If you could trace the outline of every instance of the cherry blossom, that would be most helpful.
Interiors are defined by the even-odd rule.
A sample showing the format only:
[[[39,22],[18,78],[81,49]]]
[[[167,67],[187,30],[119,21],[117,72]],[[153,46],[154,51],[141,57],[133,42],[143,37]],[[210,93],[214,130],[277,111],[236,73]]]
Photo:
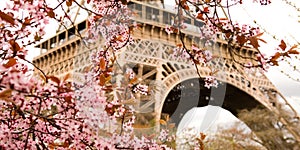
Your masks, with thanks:
[[[208,88],[215,87],[219,86],[218,85],[218,82],[214,76],[207,76],[206,78],[205,76],[204,82],[205,80],[205,85],[204,86]]]
[[[117,58],[116,53],[126,46],[133,43],[132,31],[140,25],[132,20],[132,11],[127,8],[128,0],[107,0],[103,1],[89,0],[85,1],[92,7],[81,6],[76,0],[59,0],[55,3],[49,3],[43,0],[7,0],[2,3],[5,7],[0,10],[0,97],[0,149],[154,149],[170,149],[168,143],[178,138],[180,144],[187,144],[196,149],[202,149],[204,136],[195,135],[194,130],[188,129],[178,136],[172,135],[169,130],[162,130],[153,137],[135,136],[133,127],[136,122],[135,112],[131,105],[124,104],[127,99],[135,99],[134,92],[146,95],[150,93],[151,88],[137,78],[134,69],[114,67]],[[276,66],[280,60],[295,54],[299,54],[295,46],[288,49],[284,41],[280,43],[279,48],[273,56],[267,57],[260,53],[260,47],[259,42],[265,42],[260,37],[262,33],[259,28],[243,24],[232,22],[229,17],[221,18],[214,11],[216,7],[229,9],[229,6],[222,6],[222,1],[203,1],[194,0],[190,1],[180,1],[176,7],[177,12],[171,25],[166,26],[165,31],[169,34],[176,33],[182,38],[186,26],[184,22],[187,16],[191,17],[196,21],[201,21],[204,25],[199,27],[200,31],[198,35],[205,44],[201,46],[194,44],[190,46],[182,41],[175,46],[172,55],[175,59],[180,57],[193,63],[197,70],[198,63],[209,68],[209,63],[214,57],[207,47],[212,45],[220,37],[227,41],[229,52],[234,45],[239,48],[250,47],[256,50],[257,58],[253,64],[240,64],[246,68],[257,67],[266,71],[269,66]],[[37,68],[40,72],[41,77],[31,76],[30,63],[26,58],[30,46],[40,41],[45,34],[45,27],[51,21],[61,22],[65,19],[71,21],[66,11],[66,6],[78,6],[87,11],[90,15],[87,35],[83,39],[85,46],[104,40],[104,45],[98,46],[95,53],[91,55],[91,66],[85,69],[83,83],[75,83],[70,79],[72,75],[68,74],[60,78],[55,76],[49,75]],[[206,88],[217,87],[218,83],[212,72],[210,76],[204,78]],[[253,2],[263,5],[271,4],[271,0],[254,0]],[[232,0],[237,4],[241,4],[242,0]]]
[[[127,7],[127,5],[125,5],[120,1],[109,0],[107,1],[91,1],[90,5],[94,6],[92,16],[89,17],[89,21],[92,27],[90,28],[89,32],[91,36],[89,36],[89,39],[91,39],[95,41],[101,38],[99,37],[102,36],[105,40],[106,38],[106,46],[111,47],[116,50],[122,48],[125,44],[133,42],[133,40],[131,36],[130,37],[131,27],[137,25],[133,23],[130,18],[131,18],[132,13]]]
[[[147,95],[149,93],[148,88],[148,86],[146,85],[139,84],[135,86],[133,90],[133,91],[137,93],[138,92],[144,95]]]

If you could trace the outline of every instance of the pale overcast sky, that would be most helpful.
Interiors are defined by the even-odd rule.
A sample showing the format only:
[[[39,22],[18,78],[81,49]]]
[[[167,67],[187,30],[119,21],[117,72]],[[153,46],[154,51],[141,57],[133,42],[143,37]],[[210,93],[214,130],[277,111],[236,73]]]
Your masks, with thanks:
[[[262,46],[262,49],[266,54],[275,49],[273,48],[280,44],[280,41],[277,41],[283,39],[287,44],[292,45],[297,44],[300,39],[300,25],[298,21],[300,13],[298,11],[281,0],[272,0],[272,4],[269,6],[260,6],[257,4],[253,4],[249,1],[245,1],[245,3],[249,3],[237,10],[242,13],[235,13],[234,17],[238,20],[245,20],[245,22],[253,23],[254,19],[258,25],[262,27],[265,31],[264,39],[267,39],[268,43]],[[293,71],[293,68],[289,66],[286,62],[283,62],[280,67],[273,67],[266,73],[269,78],[283,94],[287,97],[300,97],[300,82],[296,82],[288,78],[279,71],[283,71],[289,74],[295,78],[300,78],[299,72]],[[299,59],[288,59],[288,61],[299,68],[300,68],[300,63]],[[300,7],[299,1],[295,0],[288,0],[291,2],[298,2],[297,6]],[[275,35],[277,40],[275,40],[271,37]],[[297,100],[300,101],[300,99]]]

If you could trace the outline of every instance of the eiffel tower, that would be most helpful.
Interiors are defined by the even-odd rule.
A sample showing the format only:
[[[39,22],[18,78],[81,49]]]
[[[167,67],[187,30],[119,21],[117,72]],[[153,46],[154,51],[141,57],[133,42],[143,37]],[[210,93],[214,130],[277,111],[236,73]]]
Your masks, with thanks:
[[[130,6],[138,15],[133,19],[142,25],[142,29],[135,31],[134,36],[135,43],[125,47],[123,52],[119,54],[118,60],[121,66],[131,66],[138,78],[138,82],[146,82],[159,87],[149,96],[137,95],[137,100],[132,104],[138,114],[147,115],[146,119],[154,120],[155,125],[165,113],[172,116],[175,122],[179,122],[182,114],[193,107],[200,107],[208,105],[213,105],[220,106],[230,111],[233,115],[237,115],[239,110],[246,109],[250,110],[259,107],[266,108],[280,119],[280,121],[295,139],[300,143],[300,134],[293,130],[290,126],[291,119],[300,119],[297,113],[294,109],[264,74],[259,73],[257,69],[249,73],[235,61],[243,63],[251,62],[253,59],[244,59],[230,55],[226,41],[220,38],[208,48],[216,58],[211,61],[214,70],[220,70],[216,77],[220,83],[219,87],[210,89],[204,88],[204,82],[199,77],[198,73],[204,78],[209,75],[210,69],[204,66],[198,66],[198,72],[196,71],[195,66],[185,59],[178,57],[173,57],[170,52],[176,44],[181,42],[179,34],[167,34],[165,31],[165,26],[172,23],[175,13],[165,9],[161,6],[132,0]],[[90,64],[90,54],[100,43],[91,44],[88,49],[82,42],[80,38],[73,33],[85,33],[88,25],[86,20],[59,32],[54,36],[35,46],[40,49],[40,55],[35,58],[33,62],[36,66],[45,71],[46,75],[56,75],[61,76],[69,72],[73,73],[73,79],[77,81],[82,80],[75,74],[82,72],[84,68]],[[201,22],[189,18],[184,22],[189,27],[183,31],[184,35],[183,41],[189,46],[193,43],[203,46],[203,41],[199,38],[196,26],[202,26]],[[233,51],[240,56],[249,57],[256,59],[256,51],[249,49],[237,49]],[[281,107],[285,107],[284,112],[289,116],[283,115]],[[254,132],[256,128],[249,126]],[[181,92],[184,90],[189,92]],[[261,124],[257,121],[257,125]]]

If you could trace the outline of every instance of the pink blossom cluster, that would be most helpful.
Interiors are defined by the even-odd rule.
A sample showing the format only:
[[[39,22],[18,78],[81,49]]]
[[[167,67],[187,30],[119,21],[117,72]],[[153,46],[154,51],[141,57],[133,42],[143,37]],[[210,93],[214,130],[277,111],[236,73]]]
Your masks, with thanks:
[[[109,0],[106,1],[91,1],[91,3],[90,3],[94,8],[93,7],[94,12],[92,14],[89,18],[90,26],[88,39],[92,42],[96,42],[102,37],[106,40],[105,45],[114,49],[117,50],[123,47],[127,44],[133,42],[133,40],[131,36],[130,37],[131,27],[136,25],[131,21],[131,17],[132,13],[127,7],[127,5],[123,5],[121,1]]]
[[[257,55],[258,64],[260,65],[260,69],[263,71],[267,71],[270,66],[267,62],[267,59],[265,58],[266,56],[262,54],[257,54],[256,57]]]
[[[118,134],[114,133],[111,137],[109,137],[114,144],[117,149],[127,148],[142,149],[148,148],[151,149],[159,149],[163,147],[166,149],[168,149],[166,145],[157,144],[159,140],[152,139],[148,139],[144,137],[139,138],[133,135],[133,125],[135,121],[135,117],[133,114],[133,109],[129,106],[123,104],[124,99],[119,99],[117,98],[112,101],[103,100],[97,104],[101,104],[101,107],[96,107],[97,102],[93,101],[89,102],[89,101],[94,99],[98,96],[94,93],[102,93],[98,91],[107,88],[106,85],[102,86],[97,85],[100,79],[98,77],[99,75],[108,73],[104,70],[101,70],[101,66],[99,69],[99,64],[101,64],[101,59],[106,59],[105,65],[109,65],[108,59],[107,57],[111,56],[108,51],[101,49],[92,55],[93,68],[87,78],[90,84],[86,83],[87,89],[81,88],[80,92],[78,96],[87,100],[82,101],[84,105],[79,105],[77,109],[87,108],[82,110],[83,114],[90,114],[85,116],[86,120],[94,127],[101,127],[101,130],[104,130],[110,133],[117,132],[121,132]],[[126,83],[125,81],[135,80],[135,73],[131,68],[127,68],[124,77],[128,77],[128,79],[124,79],[119,89],[129,88],[133,88],[132,91],[147,95],[149,91],[147,85],[139,84],[134,84],[133,86],[131,82]],[[101,114],[101,118],[105,118],[99,121],[96,117],[91,120],[87,116],[97,116]],[[107,125],[108,125],[114,129],[107,130]],[[114,75],[113,71],[108,74],[112,76]],[[86,97],[82,97],[82,95],[86,95]],[[119,125],[121,121],[121,129]],[[96,123],[94,124],[91,123],[96,121]],[[90,89],[97,89],[96,91]],[[89,106],[83,106],[89,104]],[[90,90],[92,92],[87,92]]]
[[[215,42],[215,41],[217,38],[218,34],[220,34],[221,33],[219,29],[213,24],[216,23],[212,20],[210,21],[206,21],[205,25],[201,27],[199,27],[200,29],[200,39],[204,40],[205,42],[205,46],[208,46],[212,44],[211,42]]]
[[[173,50],[172,57],[175,58],[182,57],[180,58],[186,59],[190,59],[190,56],[187,51],[182,45],[180,45],[176,46]]]
[[[45,34],[44,29],[49,20],[46,13],[47,10],[43,9],[46,4],[41,0],[36,0],[28,1],[20,0],[16,1],[11,0],[7,1],[3,1],[3,5],[7,5],[0,10],[0,16],[1,14],[0,21],[1,26],[0,35],[0,43],[1,51],[0,49],[1,58],[8,58],[18,56],[22,59],[26,54],[26,52],[22,45],[29,45],[34,43],[39,40],[39,38]],[[16,42],[19,44],[14,46],[11,42]]]
[[[254,3],[260,3],[262,5],[267,5],[271,3],[271,0],[258,0],[260,1],[256,0],[253,0]]]
[[[271,0],[253,0],[253,3],[260,3],[262,5],[267,5],[271,3]],[[243,0],[230,0],[236,3],[238,2],[238,3],[242,4],[243,2]]]
[[[200,49],[200,48],[195,45],[192,45],[192,52],[195,60],[197,60],[200,64],[204,64],[205,65],[211,60],[212,60],[213,57],[211,51],[207,50]]]
[[[204,82],[205,80],[205,85],[204,86],[208,88],[215,87],[219,86],[218,85],[218,82],[216,78],[217,77],[211,76],[207,76],[206,78],[205,76]]]
[[[235,28],[233,30],[232,28],[230,29],[233,33],[234,30],[238,31],[238,34],[236,35],[241,35],[239,36],[243,35],[247,37],[249,37],[261,34],[262,33],[259,27],[253,27],[249,25],[245,24],[243,24],[235,23],[233,27]]]
[[[161,142],[162,141],[167,140],[169,135],[169,131],[164,129],[163,128],[160,132],[160,134],[158,138]]]
[[[261,33],[260,28],[258,27],[253,27],[249,25],[245,24],[241,24],[237,22],[234,23],[229,20],[225,19],[227,20],[224,20],[220,22],[218,22],[222,24],[222,29],[226,30],[227,32],[228,30],[232,32],[237,31],[238,31],[238,35],[242,35],[242,34],[246,36],[253,36]]]
[[[174,27],[170,26],[171,25],[166,25],[165,30],[167,33],[168,34],[174,33]]]
[[[0,84],[1,85],[0,116],[1,120],[0,125],[0,146],[5,149],[9,148],[16,149],[21,147],[29,149],[55,148],[56,149],[85,149],[89,147],[99,149],[115,149],[119,147],[139,149],[147,148],[152,149],[158,149],[163,148],[167,149],[166,145],[159,145],[155,139],[138,138],[133,135],[133,131],[134,117],[129,108],[117,101],[108,102],[103,94],[103,87],[95,84],[97,79],[92,76],[86,78],[86,82],[82,85],[77,84],[73,85],[66,81],[61,81],[54,77],[49,77],[46,81],[37,80],[33,78],[24,78],[24,73],[20,71],[12,70],[7,74],[4,74]],[[122,122],[121,134],[115,134],[121,129],[117,127],[121,118]],[[105,134],[112,135],[107,137],[102,135]]]
[[[105,66],[107,66],[109,62],[110,58],[112,58],[112,54],[113,55],[109,50],[110,49],[105,49],[102,47],[100,45],[96,51],[91,53],[90,58],[91,63],[93,64],[93,68],[91,68],[95,71],[92,73],[96,73],[100,69],[102,69],[98,67],[100,67],[100,63],[105,63]],[[105,62],[101,62],[102,58],[104,61]]]
[[[0,141],[0,145],[5,148],[13,146],[18,147],[22,147],[30,149],[35,149],[38,147],[42,148],[43,146],[54,144],[53,142],[57,140],[65,143],[67,141],[72,139],[72,143],[78,145],[82,145],[81,139],[76,140],[76,136],[79,134],[83,134],[83,138],[85,133],[80,132],[79,129],[83,124],[81,119],[76,116],[75,103],[72,98],[72,94],[71,90],[66,83],[57,83],[50,80],[47,82],[38,81],[33,78],[24,78],[24,73],[16,70],[11,70],[8,74],[4,76],[0,85],[6,89],[0,91],[6,94],[1,96],[1,106],[0,119],[1,117],[0,128],[7,133],[0,135],[1,138],[7,139],[10,141],[2,140]]]
[[[133,89],[133,90],[136,94],[138,92],[144,95],[148,95],[149,92],[148,87],[147,85],[137,84]]]
[[[253,66],[252,62],[249,62],[245,64],[244,63],[244,67],[249,68],[253,67]]]
[[[238,35],[239,36],[245,36],[245,38],[247,38],[255,36],[262,34],[262,33],[259,27],[253,27],[249,25],[245,24],[233,23],[229,20],[225,19],[209,19],[211,20],[207,20],[205,25],[201,27],[200,28],[200,36],[201,38],[206,40],[205,46],[207,46],[211,44],[211,42],[214,42],[218,37],[218,35],[222,35],[227,39],[232,38],[236,43]],[[222,25],[218,27],[216,25]]]
[[[59,0],[57,5],[53,7],[47,4],[45,0],[5,0],[6,7],[0,10],[0,61],[0,149],[130,149],[170,149],[164,144],[174,139],[167,130],[162,130],[158,136],[154,138],[138,137],[133,134],[135,119],[133,108],[123,103],[124,100],[116,96],[112,100],[107,97],[114,88],[122,89],[131,88],[132,91],[146,95],[150,92],[148,86],[140,83],[136,84],[136,78],[133,69],[126,70],[129,79],[117,85],[109,81],[114,73],[112,66],[116,59],[114,55],[116,51],[133,42],[131,35],[132,29],[138,25],[131,20],[132,12],[127,9],[126,0],[87,0],[87,3],[91,4],[88,33],[88,41],[94,43],[103,38],[105,39],[105,47],[99,47],[97,51],[92,57],[92,67],[85,75],[84,84],[76,84],[68,80],[67,76],[62,78],[46,75],[43,71],[40,79],[29,76],[28,65],[24,63],[27,53],[26,46],[31,45],[40,40],[45,33],[44,29],[51,18],[60,21],[69,17],[66,13],[58,14],[55,10],[64,4],[75,5],[77,1],[69,0],[65,1]],[[234,24],[230,21],[218,18],[206,18],[200,15],[209,15],[210,11],[207,6],[196,18],[205,20],[205,25],[201,27],[200,35],[206,46],[217,39],[218,35],[222,33],[227,39],[231,39],[235,42],[247,41],[255,43],[253,47],[258,47],[257,36],[261,34],[259,29],[246,25]],[[208,63],[213,57],[210,51],[193,46],[191,50],[187,50],[183,43],[174,49],[174,57],[180,57],[193,60],[194,63]],[[166,33],[176,33],[185,28],[182,9],[171,25],[166,27]],[[193,141],[197,138],[191,134],[194,130],[189,130],[186,134],[177,137],[183,137],[183,142],[197,148],[200,144]],[[209,76],[204,79],[206,88],[215,87],[219,84],[214,76]],[[261,68],[267,69],[269,61],[261,54],[256,57]],[[260,0],[259,3],[263,5],[270,4],[272,0]],[[297,54],[297,50],[289,49],[286,54]],[[181,6],[188,10],[187,1],[182,1]],[[285,47],[283,42],[280,47],[285,51]],[[276,63],[277,57],[273,56],[273,62]],[[200,1],[193,0],[188,2],[196,3]],[[208,1],[206,3],[212,3],[217,1]]]

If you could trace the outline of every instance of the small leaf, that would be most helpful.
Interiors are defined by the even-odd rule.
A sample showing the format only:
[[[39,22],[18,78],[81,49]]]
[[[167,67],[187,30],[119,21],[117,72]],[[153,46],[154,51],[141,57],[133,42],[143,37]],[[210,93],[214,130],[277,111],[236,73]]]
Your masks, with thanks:
[[[202,133],[200,133],[200,137],[202,141],[206,138],[206,135]]]
[[[287,52],[290,54],[298,54],[300,53],[296,50],[295,50],[292,49]]]
[[[54,82],[57,83],[58,86],[60,83],[60,79],[54,76],[47,76],[47,79],[49,79]]]
[[[175,123],[170,123],[168,126],[169,129],[172,129],[176,127]]]
[[[190,10],[189,6],[185,4],[184,6],[183,4],[183,7],[184,9],[189,11]]]
[[[209,13],[209,8],[207,7],[206,6],[203,10],[204,13]]]
[[[110,75],[105,78],[106,82],[111,80],[112,76]]]
[[[175,46],[180,47],[184,46],[180,43]]]
[[[294,49],[298,47],[298,45],[293,45],[290,49],[290,50]]]
[[[65,141],[60,147],[64,148],[68,148],[70,145],[70,144],[66,139]]]
[[[66,4],[68,7],[72,6],[72,1],[74,0],[67,0],[66,3]]]
[[[170,116],[168,115],[166,115],[165,119],[167,122],[170,121]]]
[[[245,44],[248,40],[245,35],[241,34],[243,35],[238,35],[236,38],[237,41],[241,46]]]
[[[288,57],[290,58],[291,57],[288,52],[286,52],[281,54],[283,55],[281,56]]]
[[[299,46],[297,45],[295,45],[291,47],[288,51],[289,54],[298,54],[300,53],[296,50],[293,50]]]
[[[12,102],[12,99],[11,101],[10,97],[12,94],[12,90],[10,89],[5,89],[7,90],[2,90],[4,91],[0,92],[0,100],[3,100],[7,102]]]
[[[25,18],[25,20],[23,24],[26,26],[32,24],[30,23],[32,19],[28,18]]]
[[[226,32],[225,34],[226,38],[230,38],[231,34],[230,32]]]
[[[167,125],[167,122],[164,120],[160,119],[159,123],[160,121],[160,124],[164,125]]]
[[[40,36],[36,33],[34,37],[35,42],[36,41],[40,41],[41,40],[41,36]]]
[[[57,147],[55,143],[53,142],[48,144],[48,148],[51,150],[53,150]]]
[[[70,78],[71,74],[69,73],[68,73],[64,76],[63,81],[64,82]]]
[[[263,35],[265,33],[263,32],[260,33],[254,36],[255,37],[259,37]]]
[[[16,24],[14,22],[14,18],[11,16],[5,13],[0,10],[0,18],[5,21],[13,25]]]
[[[52,8],[51,10],[47,12],[47,14],[50,18],[54,18],[55,16],[55,14]]]
[[[72,96],[68,95],[69,96],[65,96],[64,99],[67,103],[71,104],[72,102]]]
[[[4,91],[0,92],[0,98],[7,98],[11,96],[12,92],[12,90],[10,89],[5,89],[7,90],[2,90]]]
[[[101,74],[99,78],[100,82],[99,83],[100,86],[104,86],[105,85],[106,79],[104,75],[105,74]]]
[[[285,50],[286,48],[286,44],[282,39],[281,42],[279,46],[282,50]]]
[[[131,79],[129,83],[130,84],[132,84],[136,82],[138,78],[136,77],[132,79]]]
[[[279,64],[278,65],[278,60],[276,60],[282,56],[282,53],[276,52],[278,53],[273,54],[275,55],[271,57],[273,58],[270,59],[270,61],[274,66],[278,66]]]
[[[198,13],[196,17],[196,18],[204,21],[203,14],[202,13]]]
[[[15,65],[16,63],[17,65],[17,62],[15,58],[10,58],[7,63],[6,63],[2,65],[6,68],[9,68]]]
[[[101,15],[96,15],[95,17],[94,15],[94,19],[93,17],[94,21],[96,21],[100,19],[104,16]],[[108,22],[107,23],[108,25]]]
[[[9,42],[11,46],[13,51],[19,51],[21,49],[18,43],[14,40],[10,40]]]
[[[33,19],[29,19],[27,16],[22,24],[22,29],[26,28],[25,27],[30,25],[31,24],[31,20]]]
[[[276,52],[274,56],[272,56],[271,60],[277,60],[281,55],[281,53],[277,52],[277,54]]]
[[[276,60],[270,60],[273,65],[275,66],[279,66],[278,61]]]
[[[264,40],[259,38],[257,39],[264,43],[268,43]]]
[[[106,68],[106,63],[105,58],[101,57],[103,58],[100,58],[100,68],[103,72]]]
[[[258,49],[259,45],[260,46],[256,37],[250,37],[249,40],[250,40],[250,44],[256,49]]]
[[[15,117],[17,113],[16,110],[12,110],[11,114],[14,118]]]

